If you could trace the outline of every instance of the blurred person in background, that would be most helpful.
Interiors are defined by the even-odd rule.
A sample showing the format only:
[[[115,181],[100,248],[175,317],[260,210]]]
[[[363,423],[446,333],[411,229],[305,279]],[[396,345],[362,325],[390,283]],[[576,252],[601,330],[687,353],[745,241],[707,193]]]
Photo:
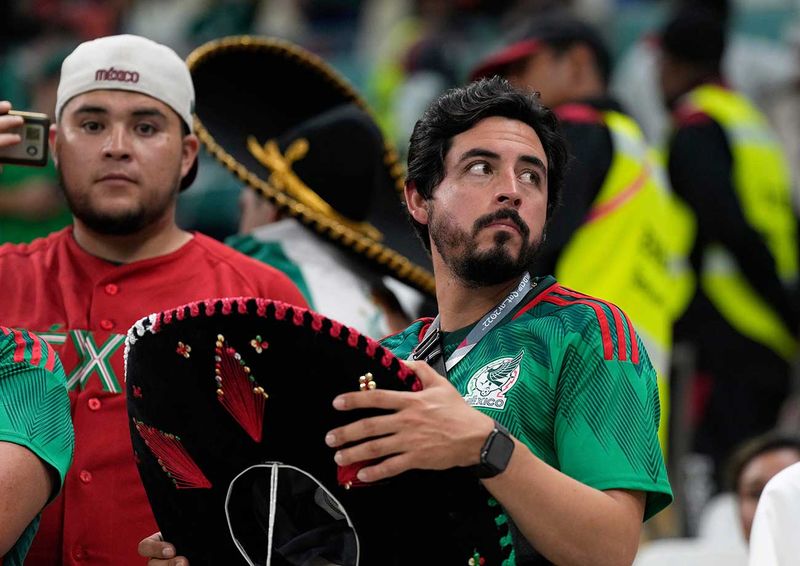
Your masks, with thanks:
[[[698,415],[691,450],[710,458],[715,492],[719,489],[724,458],[742,440],[773,428],[790,388],[790,371],[797,352],[798,316],[796,290],[798,271],[797,218],[792,205],[789,169],[782,150],[764,116],[745,96],[729,87],[724,79],[721,65],[726,43],[725,27],[715,14],[701,8],[684,8],[673,14],[660,33],[660,89],[673,120],[667,146],[668,171],[673,189],[691,208],[697,223],[697,234],[690,260],[698,282],[691,304],[676,325],[676,340],[691,346],[695,360],[692,403]]]
[[[757,506],[763,490],[768,481],[780,471],[800,461],[800,436],[776,431],[770,431],[748,439],[739,445],[730,456],[727,465],[727,483],[729,490],[735,494],[738,513],[743,539],[749,541]]]
[[[405,328],[433,301],[433,277],[429,270],[430,261],[405,218],[400,192],[404,171],[393,145],[386,138],[360,94],[326,61],[294,43],[273,37],[230,37],[199,46],[188,58],[197,96],[196,111],[198,134],[210,154],[229,170],[230,176],[246,183],[239,196],[241,211],[238,234],[225,238],[226,245],[285,272],[303,292],[311,308],[377,339]],[[273,79],[252,78],[251,68],[258,68],[264,77],[282,76],[286,81],[281,89],[275,89]]]
[[[239,199],[242,215],[238,234],[226,238],[225,243],[247,255],[281,270],[288,275],[303,293],[310,308],[356,329],[361,333],[376,339],[400,331],[421,315],[429,299],[419,292],[395,280],[385,281],[378,272],[363,264],[357,253],[354,257],[283,211],[251,187],[243,187]]]
[[[653,2],[652,13],[658,14],[661,7],[674,10],[682,6],[693,7],[703,6],[712,11],[729,33],[730,37],[722,61],[722,70],[727,79],[734,88],[749,97],[758,108],[772,118],[774,126],[781,127],[774,91],[785,88],[800,76],[800,66],[789,48],[779,36],[767,37],[743,30],[741,23],[736,21],[734,3],[729,0],[669,0],[665,2]],[[659,56],[658,42],[658,30],[645,29],[640,38],[620,54],[611,78],[610,89],[641,125],[646,136],[651,143],[660,145],[669,131],[670,117],[660,100],[658,81],[657,61]],[[772,16],[776,11],[769,6],[763,6],[763,16]],[[757,9],[752,9],[753,16],[759,16]]]

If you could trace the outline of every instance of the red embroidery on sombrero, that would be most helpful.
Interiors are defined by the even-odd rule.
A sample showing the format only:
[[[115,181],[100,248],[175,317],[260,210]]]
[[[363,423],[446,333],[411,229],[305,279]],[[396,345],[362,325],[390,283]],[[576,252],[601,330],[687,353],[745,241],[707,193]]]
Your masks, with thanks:
[[[322,328],[324,318],[321,314],[314,312],[310,311],[312,319],[311,328],[316,332],[320,332]]]
[[[200,469],[182,445],[179,436],[163,432],[140,421],[134,420],[136,429],[151,452],[177,489],[203,488],[207,489],[212,487],[211,483],[204,475]]]
[[[371,462],[360,462],[344,466],[339,466],[337,469],[337,482],[346,489],[350,489],[352,487],[359,487],[365,485],[367,485],[356,477],[359,470],[369,464]]]
[[[236,350],[226,344],[224,336],[218,334],[215,349],[215,378],[217,385],[217,398],[226,410],[256,443],[262,440],[264,405],[268,395],[256,381],[249,368]]]
[[[222,304],[222,313],[225,315],[229,315],[232,311],[232,303],[236,300],[234,299],[228,298],[224,298],[221,300]]]
[[[354,328],[348,327],[349,334],[347,340],[347,344],[351,347],[356,347],[358,343],[359,334]]]

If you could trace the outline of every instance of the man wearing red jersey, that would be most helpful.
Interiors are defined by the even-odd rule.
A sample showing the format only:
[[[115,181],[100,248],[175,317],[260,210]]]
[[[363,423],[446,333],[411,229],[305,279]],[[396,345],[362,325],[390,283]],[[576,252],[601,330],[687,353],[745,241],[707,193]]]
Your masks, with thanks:
[[[27,559],[33,564],[142,564],[136,554],[137,542],[157,529],[135,466],[129,433],[123,382],[123,344],[128,327],[147,314],[205,298],[227,296],[258,296],[306,305],[299,291],[283,273],[249,258],[202,234],[183,231],[175,222],[177,194],[191,183],[196,173],[198,140],[192,133],[194,90],[186,64],[169,48],[138,36],[120,35],[82,43],[63,63],[50,142],[66,198],[74,217],[73,226],[27,245],[0,246],[0,263],[6,299],[0,302],[0,320],[4,325],[35,330],[57,350],[66,371],[75,431],[75,456],[61,494],[47,509]],[[10,116],[0,116],[0,135],[19,124]],[[4,145],[16,140],[8,134],[0,139]],[[0,113],[6,114],[9,106],[3,103]]]

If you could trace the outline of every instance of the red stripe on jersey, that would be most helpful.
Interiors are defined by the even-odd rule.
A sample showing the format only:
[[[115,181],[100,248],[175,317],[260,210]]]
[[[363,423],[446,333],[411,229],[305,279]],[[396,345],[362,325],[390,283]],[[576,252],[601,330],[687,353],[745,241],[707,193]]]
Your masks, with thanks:
[[[525,312],[526,312],[535,306],[543,300],[552,290],[558,286],[558,282],[552,284],[548,287],[543,290],[540,294],[519,310],[512,318],[512,320],[515,320]]]
[[[561,287],[558,292],[565,295],[585,300],[589,300],[596,301],[606,306],[611,310],[614,320],[617,334],[618,358],[621,361],[625,361],[627,358],[626,337],[624,332],[624,328],[622,320],[621,310],[613,304],[603,300],[580,293]]]
[[[9,328],[2,326],[0,326],[0,330],[4,335],[8,335],[11,331]]]
[[[645,167],[637,178],[627,187],[606,203],[598,206],[590,211],[585,218],[584,222],[587,223],[597,220],[611,213],[635,196],[644,186],[650,174],[649,168]]]
[[[637,364],[639,363],[639,358],[638,343],[634,329],[630,319],[627,314],[623,311],[621,311],[626,320],[629,332],[631,343],[631,359],[632,363]]]
[[[55,362],[56,358],[54,349],[48,345],[47,346],[48,356],[44,368],[50,371],[54,371],[55,367]]]
[[[26,344],[21,332],[15,329],[12,329],[12,334],[14,338],[15,344],[14,357],[13,355],[14,362],[19,363],[25,361]]]
[[[39,366],[41,362],[42,348],[41,341],[38,336],[32,333],[29,333],[30,338],[31,338],[33,343],[31,351],[31,358],[30,363],[35,366]]]
[[[627,360],[627,341],[630,340],[631,348],[630,360],[637,365],[639,362],[639,354],[635,331],[631,322],[627,314],[621,309],[612,303],[605,300],[594,297],[562,287],[554,291],[570,297],[586,300],[595,301],[608,307],[611,311],[613,315],[618,338],[618,356],[621,361]],[[625,324],[627,324],[628,331],[627,336],[625,333]]]
[[[605,360],[613,360],[613,345],[610,334],[610,329],[606,315],[601,306],[595,302],[589,300],[577,299],[571,301],[554,295],[550,295],[542,300],[560,306],[567,306],[571,304],[585,304],[593,308],[597,317],[600,326],[604,355]]]

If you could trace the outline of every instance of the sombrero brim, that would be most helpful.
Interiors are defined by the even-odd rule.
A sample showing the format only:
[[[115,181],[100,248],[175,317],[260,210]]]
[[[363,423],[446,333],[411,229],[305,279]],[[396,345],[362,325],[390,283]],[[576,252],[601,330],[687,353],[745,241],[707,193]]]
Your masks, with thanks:
[[[361,564],[406,564],[425,551],[439,563],[465,563],[477,545],[485,556],[500,556],[499,537],[493,539],[494,515],[480,482],[462,468],[439,472],[413,471],[378,484],[347,486],[324,437],[328,430],[379,411],[335,411],[331,400],[342,392],[359,390],[362,376],[369,375],[378,388],[408,391],[421,389],[419,379],[390,352],[371,339],[314,312],[261,298],[213,299],[148,316],[130,330],[126,344],[126,380],[131,436],[139,471],[161,532],[194,564],[246,564],[228,533],[225,511],[226,493],[235,476],[254,465],[276,461],[308,472],[341,503],[351,519],[361,544]],[[257,529],[240,538],[259,542]],[[240,514],[258,516],[255,509],[239,509]],[[234,411],[222,401],[223,397],[240,408]],[[245,386],[237,391],[235,380],[242,379]],[[255,393],[259,387],[268,397]]]

